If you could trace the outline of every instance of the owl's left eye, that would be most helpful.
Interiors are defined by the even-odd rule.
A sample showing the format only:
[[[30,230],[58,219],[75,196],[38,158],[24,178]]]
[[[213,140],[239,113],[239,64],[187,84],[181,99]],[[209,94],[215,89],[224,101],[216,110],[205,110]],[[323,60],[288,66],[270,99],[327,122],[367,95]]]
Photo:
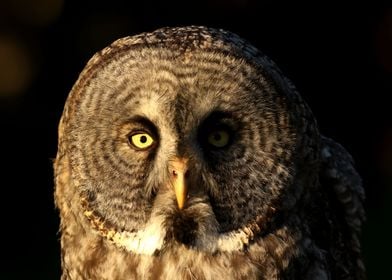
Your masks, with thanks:
[[[136,132],[132,134],[128,137],[128,138],[131,145],[140,150],[145,150],[154,146],[155,141],[153,137],[149,134],[145,132]]]
[[[217,148],[223,148],[227,146],[229,144],[230,140],[230,133],[226,130],[222,129],[218,129],[218,130],[210,132],[207,138],[208,143],[214,147]]]

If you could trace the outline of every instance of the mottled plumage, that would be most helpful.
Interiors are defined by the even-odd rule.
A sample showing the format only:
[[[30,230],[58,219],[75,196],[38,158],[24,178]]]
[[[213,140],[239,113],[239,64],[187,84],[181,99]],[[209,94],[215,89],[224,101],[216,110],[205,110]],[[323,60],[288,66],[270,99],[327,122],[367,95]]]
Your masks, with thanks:
[[[89,61],[69,95],[60,124],[58,152],[55,164],[56,202],[61,217],[62,279],[365,279],[359,240],[364,215],[363,206],[364,193],[350,155],[338,144],[320,134],[312,113],[289,80],[283,76],[273,62],[243,39],[230,32],[202,27],[167,28],[121,39],[99,52]]]

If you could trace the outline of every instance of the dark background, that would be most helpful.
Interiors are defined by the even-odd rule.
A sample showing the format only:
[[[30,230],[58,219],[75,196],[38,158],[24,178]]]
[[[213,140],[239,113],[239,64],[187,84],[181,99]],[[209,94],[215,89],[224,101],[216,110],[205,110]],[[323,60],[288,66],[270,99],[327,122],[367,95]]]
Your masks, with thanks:
[[[4,256],[0,273],[0,279],[60,279],[60,255],[57,231],[59,222],[53,199],[52,160],[56,155],[57,126],[66,97],[88,59],[96,52],[118,38],[156,29],[163,26],[206,25],[230,30],[247,39],[272,58],[295,84],[314,112],[322,132],[343,144],[353,155],[367,191],[367,203],[368,221],[364,227],[363,246],[369,279],[385,279],[385,275],[390,275],[392,225],[392,129],[390,96],[392,92],[392,8],[375,0],[343,7],[341,3],[300,6],[278,2],[227,0],[155,3],[150,1],[139,2],[110,0],[100,4],[95,1],[32,0],[0,1],[0,134],[2,153],[0,200],[1,252]]]

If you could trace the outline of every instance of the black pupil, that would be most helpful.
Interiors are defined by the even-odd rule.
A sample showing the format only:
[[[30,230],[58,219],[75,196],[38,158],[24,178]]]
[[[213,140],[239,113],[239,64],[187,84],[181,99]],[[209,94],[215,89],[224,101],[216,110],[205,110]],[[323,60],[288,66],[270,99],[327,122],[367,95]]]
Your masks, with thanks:
[[[215,133],[213,137],[215,141],[218,141],[222,139],[220,138],[222,138],[220,133]]]
[[[140,142],[142,143],[146,143],[147,141],[147,137],[143,135],[143,136],[140,137]]]

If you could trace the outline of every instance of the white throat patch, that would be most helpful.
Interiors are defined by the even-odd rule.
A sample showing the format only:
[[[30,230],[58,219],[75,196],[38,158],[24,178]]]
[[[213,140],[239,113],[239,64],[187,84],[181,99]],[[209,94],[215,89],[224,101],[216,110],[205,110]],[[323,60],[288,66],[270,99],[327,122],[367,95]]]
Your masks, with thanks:
[[[113,243],[129,252],[145,255],[152,255],[157,251],[161,250],[163,245],[166,232],[162,225],[163,223],[163,217],[159,216],[154,216],[149,222],[145,228],[134,233],[126,232],[116,232],[112,238]],[[219,234],[209,235],[204,235],[201,237],[197,237],[193,249],[196,250],[204,251],[213,253],[218,251],[223,252],[229,252],[242,251],[249,243],[253,238],[255,232],[252,231],[251,227],[247,226],[239,230]]]
[[[126,250],[137,254],[152,255],[156,251],[161,249],[163,244],[164,239],[166,232],[162,226],[163,220],[164,219],[158,216],[151,219],[145,228],[134,233],[126,232],[116,233],[113,237],[113,242],[118,246]]]

